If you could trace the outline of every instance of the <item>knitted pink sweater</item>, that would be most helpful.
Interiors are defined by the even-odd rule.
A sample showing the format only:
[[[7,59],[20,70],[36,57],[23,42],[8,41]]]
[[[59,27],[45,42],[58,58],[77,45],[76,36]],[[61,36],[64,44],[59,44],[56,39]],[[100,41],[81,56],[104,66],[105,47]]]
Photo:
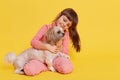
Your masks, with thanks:
[[[53,23],[49,25],[43,25],[36,35],[34,37],[31,42],[31,46],[34,48],[39,49],[39,44],[41,40],[43,43],[44,39],[44,35],[47,31],[49,28],[56,26],[56,25],[57,24]],[[66,30],[65,34],[65,38],[63,42],[63,48],[62,52],[66,54],[68,54],[68,42],[69,38],[69,34]]]

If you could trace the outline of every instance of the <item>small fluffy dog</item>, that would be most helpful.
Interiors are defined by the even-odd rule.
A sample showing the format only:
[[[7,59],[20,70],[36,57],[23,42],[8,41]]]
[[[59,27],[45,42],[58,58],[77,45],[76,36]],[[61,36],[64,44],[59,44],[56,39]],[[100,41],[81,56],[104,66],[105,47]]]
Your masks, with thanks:
[[[13,64],[13,65],[15,68],[15,73],[18,74],[24,74],[24,73],[23,69],[25,64],[29,61],[33,59],[38,60],[47,64],[48,65],[48,69],[52,71],[56,71],[55,70],[52,65],[52,63],[53,59],[57,56],[63,56],[67,58],[69,58],[69,56],[63,53],[59,52],[55,54],[50,52],[51,51],[45,50],[39,50],[32,48],[30,48],[24,51],[19,55],[17,57],[14,53],[10,53],[6,55],[5,60],[9,63]],[[45,35],[46,43],[52,45],[56,45],[58,41],[59,42],[62,41],[64,38],[64,32],[62,28],[58,26],[57,26],[50,28],[46,33]]]

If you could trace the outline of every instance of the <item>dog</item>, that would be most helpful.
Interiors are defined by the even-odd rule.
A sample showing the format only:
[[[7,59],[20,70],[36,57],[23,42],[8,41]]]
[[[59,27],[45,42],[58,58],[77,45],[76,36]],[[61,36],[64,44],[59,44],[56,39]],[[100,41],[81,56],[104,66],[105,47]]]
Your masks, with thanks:
[[[5,61],[9,63],[13,64],[13,65],[15,69],[15,73],[18,74],[25,74],[24,71],[24,66],[28,61],[33,60],[33,59],[38,60],[42,62],[47,64],[49,70],[53,72],[56,71],[52,65],[53,59],[57,56],[63,56],[67,58],[69,58],[69,56],[61,52],[59,52],[55,54],[47,50],[38,50],[33,48],[29,48],[27,49],[21,53],[17,56],[16,57],[15,53],[8,53],[5,57]],[[59,42],[63,42],[62,41],[64,38],[65,33],[64,32],[62,28],[58,26],[57,26],[50,28],[45,34],[45,40],[46,38],[45,44],[55,45]]]

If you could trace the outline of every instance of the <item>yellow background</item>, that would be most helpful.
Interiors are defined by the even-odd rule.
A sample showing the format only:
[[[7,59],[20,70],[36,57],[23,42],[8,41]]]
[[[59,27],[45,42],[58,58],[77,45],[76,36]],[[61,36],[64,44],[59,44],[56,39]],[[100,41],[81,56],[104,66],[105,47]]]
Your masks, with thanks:
[[[58,0],[7,0],[0,0],[0,76],[1,80],[120,80],[120,28],[120,1],[118,0]],[[29,47],[30,47],[30,42],[33,37],[43,24],[49,24],[56,16],[60,11],[68,7],[74,8],[77,13],[78,13],[79,19],[79,23],[77,27],[81,40],[81,51],[80,53],[76,53],[74,49],[69,46],[71,60],[74,65],[74,70],[71,74],[63,75],[55,72],[43,72],[38,75],[31,77],[23,75],[18,75],[13,73],[14,69],[12,65],[5,65],[3,61],[4,57],[8,52],[13,51],[17,54]]]

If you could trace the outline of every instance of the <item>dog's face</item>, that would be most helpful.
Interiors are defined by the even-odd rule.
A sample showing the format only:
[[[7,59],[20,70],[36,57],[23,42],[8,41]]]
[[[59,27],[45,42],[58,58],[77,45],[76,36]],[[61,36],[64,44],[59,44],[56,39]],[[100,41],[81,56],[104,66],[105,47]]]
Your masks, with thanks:
[[[46,39],[46,42],[52,45],[55,45],[59,40],[63,39],[65,34],[63,29],[61,27],[57,26],[50,28],[45,35]]]
[[[58,26],[57,26],[53,28],[54,36],[55,37],[59,40],[64,37],[64,33],[65,34],[62,28]]]

